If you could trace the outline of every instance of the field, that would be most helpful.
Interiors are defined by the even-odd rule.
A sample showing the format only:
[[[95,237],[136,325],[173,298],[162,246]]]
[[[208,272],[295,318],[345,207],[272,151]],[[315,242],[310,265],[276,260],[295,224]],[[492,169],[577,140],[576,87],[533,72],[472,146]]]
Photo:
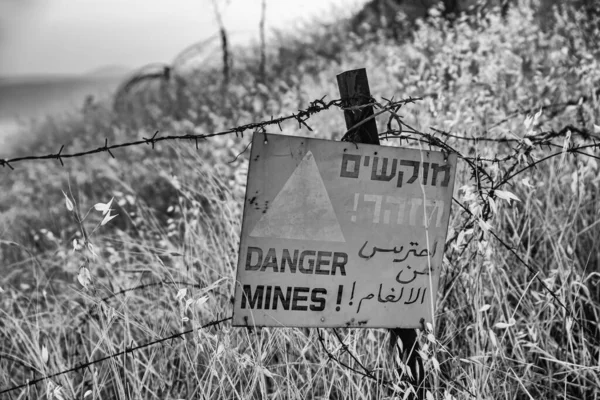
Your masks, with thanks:
[[[71,115],[37,124],[27,141],[15,145],[20,155],[56,154],[63,144],[62,155],[125,142],[148,142],[82,157],[11,161],[7,155],[0,176],[0,399],[182,399],[243,398],[408,399],[418,391],[427,399],[600,399],[600,196],[597,142],[600,138],[600,54],[598,21],[574,9],[553,13],[554,22],[542,28],[530,6],[513,6],[504,17],[496,9],[450,21],[437,14],[418,23],[400,40],[374,28],[356,33],[343,24],[313,24],[300,34],[281,35],[267,46],[267,68],[263,77],[257,48],[236,49],[229,84],[223,83],[220,69],[189,71],[165,82],[141,86],[128,95],[120,109],[102,102],[88,104]],[[383,145],[454,151],[460,159],[433,326],[418,331],[425,378],[419,389],[410,384],[387,329],[231,328],[231,309],[252,129],[211,136],[216,132],[296,113],[311,106],[311,102],[339,99],[336,74],[352,69],[366,67],[372,93],[383,113],[377,118]],[[343,113],[335,104],[325,110],[313,102],[311,115],[301,124],[294,117],[280,124],[282,134],[338,139],[345,133]],[[200,139],[152,141],[170,135],[199,135]],[[393,100],[419,98],[394,108]],[[280,131],[279,125],[266,125],[267,133]]]

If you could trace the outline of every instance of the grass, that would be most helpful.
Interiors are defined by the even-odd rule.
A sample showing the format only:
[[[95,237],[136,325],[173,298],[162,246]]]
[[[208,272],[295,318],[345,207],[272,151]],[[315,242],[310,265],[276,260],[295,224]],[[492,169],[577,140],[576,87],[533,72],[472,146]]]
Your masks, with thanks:
[[[484,22],[465,17],[450,24],[438,18],[420,23],[410,40],[399,43],[376,34],[359,37],[345,34],[341,24],[305,36],[309,49],[297,38],[271,44],[267,82],[256,81],[258,58],[240,51],[230,87],[223,91],[218,70],[186,75],[182,81],[146,91],[160,91],[134,103],[134,113],[120,114],[101,104],[65,120],[45,123],[21,152],[57,151],[58,144],[67,144],[66,151],[102,146],[105,138],[115,142],[153,136],[155,129],[174,134],[205,133],[297,111],[321,96],[338,97],[334,75],[348,69],[367,67],[372,93],[379,98],[425,97],[399,111],[405,122],[425,132],[432,127],[460,135],[484,138],[519,138],[518,142],[506,143],[443,139],[463,155],[484,159],[510,157],[501,164],[479,160],[480,167],[499,180],[552,153],[560,154],[512,178],[499,189],[513,192],[521,201],[507,202],[476,182],[467,163],[461,162],[454,196],[476,215],[476,219],[454,204],[437,301],[435,332],[419,332],[428,390],[435,399],[502,398],[594,399],[600,397],[600,285],[598,242],[600,236],[597,150],[561,155],[565,134],[552,139],[558,148],[527,147],[527,135],[557,131],[568,125],[592,134],[600,122],[598,52],[583,21],[557,13],[554,27],[542,31],[528,7],[513,7],[506,20],[491,11]],[[201,142],[198,149],[190,144],[146,146],[114,151],[115,160],[105,154],[66,161],[64,168],[52,162],[23,162],[3,171],[0,198],[0,272],[0,391],[181,332],[198,329],[192,333],[110,359],[0,396],[10,399],[33,397],[80,399],[121,398],[403,398],[408,392],[399,380],[397,351],[389,346],[389,332],[375,329],[237,329],[225,322],[202,330],[201,325],[230,316],[248,157],[244,150],[251,136],[228,135]],[[281,125],[284,133],[339,139],[345,129],[341,111],[333,110],[310,118],[311,133],[293,123]],[[115,219],[100,227],[104,216],[92,206],[113,199]],[[574,130],[567,147],[592,142]],[[379,379],[363,378],[353,355]],[[570,313],[566,313],[543,287],[550,289]],[[542,108],[542,114],[530,125],[523,122]],[[492,231],[515,252],[510,251],[493,237]],[[75,207],[69,212],[63,190]],[[493,231],[478,223],[483,217]],[[388,120],[380,119],[380,131]]]

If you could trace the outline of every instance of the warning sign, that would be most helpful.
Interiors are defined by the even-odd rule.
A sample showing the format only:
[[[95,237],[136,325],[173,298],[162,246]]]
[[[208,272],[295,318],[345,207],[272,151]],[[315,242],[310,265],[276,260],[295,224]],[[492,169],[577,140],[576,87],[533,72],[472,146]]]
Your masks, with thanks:
[[[433,151],[408,149],[260,133],[253,137],[239,254],[233,321],[234,326],[377,327],[417,328],[432,319],[448,224],[457,157]]]

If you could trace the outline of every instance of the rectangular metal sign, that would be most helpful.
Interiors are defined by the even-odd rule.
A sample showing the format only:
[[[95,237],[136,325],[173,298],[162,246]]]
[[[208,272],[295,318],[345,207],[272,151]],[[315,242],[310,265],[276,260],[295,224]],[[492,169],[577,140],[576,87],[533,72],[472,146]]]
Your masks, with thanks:
[[[255,133],[253,137],[239,253],[233,320],[233,326],[357,327],[418,328],[424,322],[431,322],[444,250],[456,169],[456,155],[433,151],[340,142],[302,137]]]

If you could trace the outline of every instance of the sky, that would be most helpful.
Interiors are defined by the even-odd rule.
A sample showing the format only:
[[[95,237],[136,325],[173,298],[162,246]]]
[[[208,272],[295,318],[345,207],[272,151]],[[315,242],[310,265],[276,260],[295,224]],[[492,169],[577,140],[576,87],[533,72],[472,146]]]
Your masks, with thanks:
[[[0,0],[0,76],[84,74],[106,66],[120,66],[135,68],[154,62],[170,63],[181,50],[218,32],[212,0]],[[294,25],[311,19],[315,16],[326,19],[335,17],[334,6],[340,7],[344,10],[366,1],[364,0],[267,0],[267,30],[275,28],[293,29]],[[261,0],[214,0],[222,12],[224,24],[233,43],[242,43],[258,39],[261,7]]]

